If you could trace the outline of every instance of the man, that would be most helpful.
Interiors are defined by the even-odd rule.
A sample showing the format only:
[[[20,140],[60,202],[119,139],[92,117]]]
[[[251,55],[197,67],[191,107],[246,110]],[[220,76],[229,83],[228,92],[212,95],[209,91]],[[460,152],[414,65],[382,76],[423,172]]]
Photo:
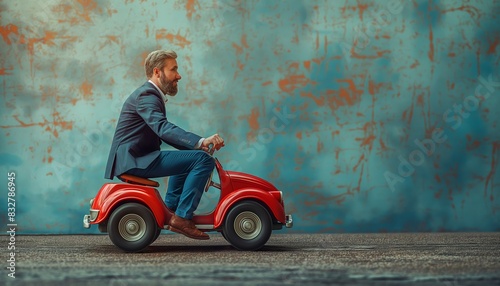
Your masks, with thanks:
[[[175,52],[170,50],[158,50],[150,53],[145,60],[145,70],[148,81],[132,93],[125,101],[117,124],[106,168],[105,178],[111,179],[115,176],[126,174],[149,178],[170,176],[167,193],[165,199],[166,205],[174,214],[169,223],[169,229],[195,239],[210,239],[207,234],[197,229],[192,221],[193,214],[199,203],[206,183],[215,165],[214,159],[207,153],[210,145],[217,151],[224,146],[224,140],[217,134],[205,138],[184,130],[168,121],[166,117],[165,103],[167,99],[166,94],[175,96],[178,90],[178,82],[181,78],[178,69]],[[162,141],[180,150],[170,151],[160,151]]]

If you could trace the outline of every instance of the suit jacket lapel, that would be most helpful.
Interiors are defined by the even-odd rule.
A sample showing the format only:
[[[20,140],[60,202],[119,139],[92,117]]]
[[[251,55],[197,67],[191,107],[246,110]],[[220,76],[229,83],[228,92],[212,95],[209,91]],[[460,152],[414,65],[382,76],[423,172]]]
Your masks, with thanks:
[[[153,89],[153,94],[158,97],[161,101],[162,102],[164,102],[164,100],[162,96],[158,91],[156,87],[148,81],[143,85],[149,87]],[[161,109],[164,114],[166,113],[165,106],[165,104],[161,104]]]

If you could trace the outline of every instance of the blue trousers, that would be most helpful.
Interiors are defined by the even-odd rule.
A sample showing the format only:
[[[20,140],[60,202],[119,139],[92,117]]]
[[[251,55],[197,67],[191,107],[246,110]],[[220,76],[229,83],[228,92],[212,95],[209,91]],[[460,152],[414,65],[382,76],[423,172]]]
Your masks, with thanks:
[[[187,219],[192,219],[194,211],[196,210],[201,199],[205,185],[209,177],[215,166],[215,161],[210,155],[203,151],[199,150],[183,150],[179,151],[161,151],[159,156],[145,169],[140,169],[136,168],[128,171],[126,173],[137,176],[147,178],[153,178],[169,176],[168,189],[165,198],[165,204],[170,210],[174,211],[177,216]]]

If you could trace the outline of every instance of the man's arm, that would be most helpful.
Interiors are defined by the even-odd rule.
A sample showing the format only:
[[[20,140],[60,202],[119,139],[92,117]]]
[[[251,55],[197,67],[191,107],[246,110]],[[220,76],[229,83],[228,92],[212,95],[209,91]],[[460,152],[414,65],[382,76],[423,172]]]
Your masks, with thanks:
[[[179,149],[194,149],[202,137],[190,132],[186,131],[172,123],[168,122],[167,118],[161,109],[161,102],[160,98],[153,94],[141,94],[137,99],[137,113],[143,118],[146,123],[161,139],[163,141]]]

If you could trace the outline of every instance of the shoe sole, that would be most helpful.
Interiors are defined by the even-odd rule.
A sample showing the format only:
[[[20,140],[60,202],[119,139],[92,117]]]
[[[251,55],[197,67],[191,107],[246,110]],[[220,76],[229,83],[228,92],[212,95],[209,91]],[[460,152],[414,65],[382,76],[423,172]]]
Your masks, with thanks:
[[[174,232],[178,233],[190,238],[200,240],[209,240],[209,235],[201,237],[199,236],[193,236],[188,234],[184,232],[179,229],[175,228],[171,226],[168,226],[167,229]]]

